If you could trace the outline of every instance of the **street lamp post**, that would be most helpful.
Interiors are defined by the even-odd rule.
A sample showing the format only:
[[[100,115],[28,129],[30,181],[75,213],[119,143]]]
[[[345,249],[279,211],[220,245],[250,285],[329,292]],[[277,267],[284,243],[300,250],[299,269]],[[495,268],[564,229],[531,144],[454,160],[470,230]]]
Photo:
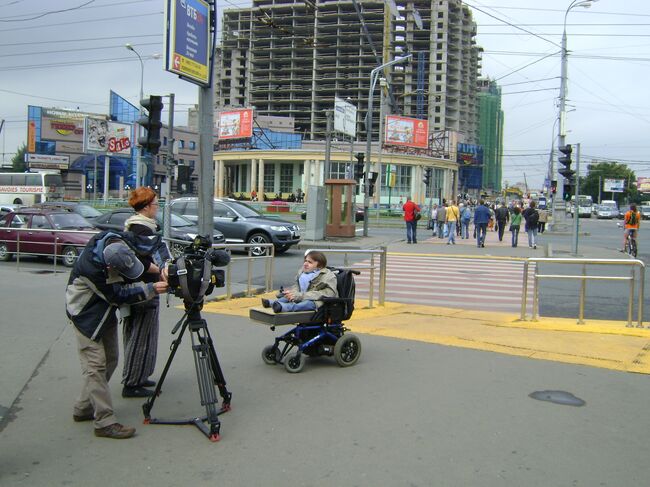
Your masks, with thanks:
[[[564,18],[561,51],[561,78],[559,108],[559,118],[560,122],[558,128],[558,147],[565,146],[566,130],[566,104],[567,82],[567,71],[568,59],[567,40],[566,25],[569,12],[576,7],[590,8],[591,4],[599,0],[573,0],[566,10]],[[558,183],[557,197],[563,198],[563,185]]]
[[[365,121],[366,135],[367,140],[366,143],[365,169],[363,181],[364,181],[364,214],[363,237],[368,236],[369,198],[369,175],[371,160],[372,124],[372,116],[374,91],[379,73],[386,67],[396,64],[404,62],[411,58],[413,54],[408,54],[404,56],[383,64],[373,69],[370,74],[367,112]]]

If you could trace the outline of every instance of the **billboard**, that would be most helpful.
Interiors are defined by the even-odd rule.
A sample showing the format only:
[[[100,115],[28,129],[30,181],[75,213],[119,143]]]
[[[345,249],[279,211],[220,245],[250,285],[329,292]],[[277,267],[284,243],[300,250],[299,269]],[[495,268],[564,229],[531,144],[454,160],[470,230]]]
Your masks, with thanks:
[[[457,162],[462,165],[469,166],[483,166],[483,146],[479,145],[470,144],[462,143],[457,143]]]
[[[354,138],[356,137],[356,131],[357,109],[353,104],[347,102],[340,98],[335,97],[334,122],[334,130]]]
[[[253,129],[253,109],[242,109],[232,111],[220,112],[218,116],[217,127],[217,139],[222,140],[248,138],[252,137]]]
[[[604,179],[603,191],[608,192],[624,192],[625,188],[625,179]]]
[[[642,193],[650,193],[650,177],[639,177],[637,180],[637,190]]]
[[[423,120],[398,116],[388,115],[385,120],[385,136],[384,143],[387,145],[395,145],[422,148],[428,148],[428,120]]]
[[[210,31],[211,19],[211,11],[210,4],[203,0],[168,0],[166,20],[167,20],[165,57],[166,70],[176,74],[187,80],[203,86],[210,86],[210,61],[211,39]]]
[[[84,143],[84,152],[96,152],[121,155],[130,155],[132,147],[132,125],[130,124],[109,121],[105,119],[87,117],[85,120],[83,145]]]

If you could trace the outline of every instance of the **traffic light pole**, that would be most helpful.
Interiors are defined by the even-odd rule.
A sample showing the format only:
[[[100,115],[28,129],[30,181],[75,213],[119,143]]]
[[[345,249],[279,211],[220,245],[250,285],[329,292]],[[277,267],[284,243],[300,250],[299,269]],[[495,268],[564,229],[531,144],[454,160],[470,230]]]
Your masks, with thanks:
[[[573,230],[572,249],[572,253],[576,258],[578,255],[579,227],[579,199],[580,183],[579,179],[580,175],[580,143],[576,143],[576,171],[575,175],[576,181],[574,195],[574,215]]]
[[[175,96],[172,92],[169,96],[168,133],[168,141],[166,165],[165,203],[163,227],[163,235],[165,239],[169,239],[171,235],[171,209],[170,205],[171,199],[172,170],[174,165],[174,156],[173,152],[174,146],[174,104]]]
[[[199,89],[199,137],[200,155],[199,178],[200,182],[199,193],[199,204],[198,225],[200,234],[206,236],[212,241],[214,223],[213,219],[214,205],[214,163],[213,159],[214,143],[213,126],[214,128],[214,93],[211,85],[206,87],[202,86]]]

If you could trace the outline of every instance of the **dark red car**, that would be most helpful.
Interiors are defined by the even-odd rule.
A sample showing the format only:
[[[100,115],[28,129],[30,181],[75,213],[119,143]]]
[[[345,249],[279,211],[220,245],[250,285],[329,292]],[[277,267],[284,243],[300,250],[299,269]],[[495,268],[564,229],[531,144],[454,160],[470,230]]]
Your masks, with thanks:
[[[94,230],[93,226],[81,215],[64,210],[50,210],[39,208],[22,208],[0,218],[0,261],[6,261],[11,259],[15,253],[19,251],[22,260],[24,254],[40,256],[55,256],[60,257],[64,266],[71,267],[79,254],[93,235],[89,233],[55,232],[59,230],[82,230],[87,231]],[[32,231],[36,229],[40,231]]]

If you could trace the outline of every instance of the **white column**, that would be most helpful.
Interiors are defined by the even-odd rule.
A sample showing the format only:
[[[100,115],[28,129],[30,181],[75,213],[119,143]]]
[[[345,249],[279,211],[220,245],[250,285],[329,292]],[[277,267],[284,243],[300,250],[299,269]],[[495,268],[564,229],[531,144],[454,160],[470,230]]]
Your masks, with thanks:
[[[311,171],[311,160],[305,160],[303,163],[304,165],[301,190],[305,193],[305,201],[308,196],[309,187],[311,183],[310,179]]]
[[[251,193],[254,189],[259,195],[259,192],[257,186],[257,160],[255,159],[251,159],[250,174],[250,191]]]
[[[264,183],[265,175],[264,160],[262,159],[258,159],[258,166],[259,164],[258,171],[259,176],[258,185],[258,198],[259,202],[264,200],[263,196],[264,192]]]
[[[322,185],[322,179],[321,175],[322,161],[319,159],[315,161],[314,180],[314,185],[318,186]]]

